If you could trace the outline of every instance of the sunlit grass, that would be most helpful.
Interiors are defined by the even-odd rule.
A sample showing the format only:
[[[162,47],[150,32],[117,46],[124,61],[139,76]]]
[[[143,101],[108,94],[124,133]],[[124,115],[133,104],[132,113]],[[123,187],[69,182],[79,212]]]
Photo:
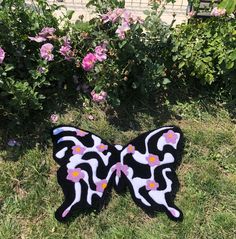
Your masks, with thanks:
[[[100,135],[105,139],[113,143],[124,144],[141,133],[164,124],[168,125],[173,124],[180,126],[185,134],[185,146],[182,163],[177,170],[178,177],[181,185],[175,201],[177,205],[183,210],[184,216],[183,222],[178,223],[170,221],[164,213],[159,213],[154,217],[150,217],[134,204],[129,193],[122,195],[118,195],[113,191],[108,205],[100,213],[94,212],[82,214],[65,224],[58,223],[54,217],[54,212],[63,200],[63,195],[56,179],[56,172],[58,167],[52,158],[52,147],[48,131],[50,127],[45,127],[41,132],[44,137],[43,141],[28,148],[28,142],[23,142],[20,149],[6,147],[1,153],[0,172],[0,238],[8,239],[19,238],[47,238],[51,239],[66,238],[74,239],[83,238],[102,238],[106,239],[119,238],[139,238],[148,239],[169,238],[211,239],[226,238],[235,238],[236,230],[236,146],[236,128],[225,109],[215,111],[214,107],[206,109],[195,102],[183,104],[178,104],[171,108],[172,113],[178,115],[178,120],[174,117],[162,118],[158,110],[151,113],[143,108],[129,112],[113,113],[109,116],[97,107],[82,111],[70,107],[61,115],[59,123],[72,124]],[[89,121],[88,115],[93,115],[94,119]]]

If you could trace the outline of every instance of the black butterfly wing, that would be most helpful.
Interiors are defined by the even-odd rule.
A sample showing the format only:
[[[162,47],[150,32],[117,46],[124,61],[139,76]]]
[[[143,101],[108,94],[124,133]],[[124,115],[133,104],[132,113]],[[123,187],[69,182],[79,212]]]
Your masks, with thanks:
[[[99,207],[103,204],[104,196],[111,185],[113,172],[111,167],[118,162],[117,151],[114,147],[96,135],[86,131],[69,126],[64,126],[52,128],[53,156],[56,162],[61,166],[59,169],[57,174],[58,178],[58,182],[62,188],[65,198],[64,202],[58,209],[55,214],[57,219],[60,221],[67,219],[75,209],[84,209],[90,207]]]
[[[183,135],[180,129],[174,126],[167,126],[141,135],[132,141],[126,146],[122,150],[120,154],[121,162],[123,169],[123,174],[121,178],[125,179],[131,192],[133,198],[137,205],[146,210],[151,212],[156,211],[165,211],[170,218],[174,220],[181,220],[183,215],[181,211],[174,205],[173,201],[178,185],[178,181],[175,172],[175,170],[180,161],[183,144]]]

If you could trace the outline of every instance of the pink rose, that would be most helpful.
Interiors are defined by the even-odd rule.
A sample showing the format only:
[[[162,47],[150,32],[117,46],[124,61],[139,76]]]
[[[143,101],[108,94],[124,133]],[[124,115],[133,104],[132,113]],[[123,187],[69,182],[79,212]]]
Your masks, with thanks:
[[[119,8],[117,8],[112,11],[107,12],[107,13],[102,15],[101,18],[102,16],[103,23],[111,22],[113,23],[117,22],[123,13],[125,9]]]
[[[133,17],[130,11],[126,10],[125,10],[122,16],[123,20],[123,21],[128,23],[133,22]]]
[[[95,56],[97,60],[101,62],[107,59],[107,55],[106,54],[107,50],[105,44],[97,46],[96,45],[95,52]]]
[[[49,36],[52,36],[56,30],[55,28],[49,27],[44,27],[38,35],[45,38]]]
[[[73,57],[74,56],[74,52],[70,49],[73,47],[69,44],[71,44],[69,38],[66,36],[62,37],[62,38],[64,42],[59,51],[61,55],[65,57],[65,61],[66,60],[70,61]]]
[[[101,17],[103,21],[103,23],[111,22],[114,23],[120,21],[118,20],[123,20],[121,21],[134,24],[138,23],[143,24],[144,21],[139,17],[134,16],[131,12],[123,8],[117,8],[113,10],[108,12],[105,14],[101,15]]]
[[[50,117],[50,121],[53,123],[55,123],[59,120],[59,116],[56,114],[52,114]]]
[[[123,8],[117,8],[113,10],[113,13],[114,11],[117,16],[121,16],[124,12],[125,11],[127,11]]]
[[[118,27],[115,33],[117,33],[118,37],[123,40],[124,38],[125,40],[125,34],[129,29],[130,31],[130,27],[128,23],[127,22],[123,22],[121,26]]]
[[[42,46],[40,50],[40,54],[42,58],[48,61],[53,61],[54,57],[54,55],[52,53],[53,48],[54,48],[52,44],[51,43],[47,43],[43,45]]]
[[[192,11],[189,12],[188,15],[190,18],[196,15],[196,12],[192,10]]]
[[[41,36],[38,36],[38,35],[34,37],[27,37],[32,41],[34,41],[39,43],[42,42],[46,41],[46,38],[45,38]]]
[[[90,53],[88,53],[84,58],[82,62],[82,66],[85,71],[89,71],[93,69],[95,62],[96,64],[97,59],[95,55],[96,54]]]
[[[74,54],[73,55],[73,51],[71,51],[71,46],[69,45],[64,45],[63,47],[62,45],[59,51],[61,55],[65,57],[65,60],[70,61],[72,58]]]
[[[39,42],[37,43],[43,42],[47,40],[46,38],[47,38],[53,35],[56,30],[55,28],[45,27],[44,27],[39,34],[38,34],[34,37],[27,37],[32,41]]]
[[[224,16],[226,13],[226,9],[222,9],[220,8],[214,7],[212,11],[211,10],[211,15],[217,17]]]
[[[101,93],[95,93],[95,91],[93,91],[91,92],[92,100],[95,102],[100,103],[105,101],[107,96],[107,93],[104,91],[99,92]]]
[[[0,64],[2,64],[5,58],[5,50],[4,52],[3,48],[0,47]]]
[[[14,139],[10,139],[7,144],[8,144],[8,146],[12,147],[19,146],[22,144]]]
[[[63,37],[62,38],[64,42],[64,46],[70,46],[71,43],[69,37],[65,36]]]
[[[67,52],[70,52],[71,48],[72,47],[68,45],[66,46],[61,46],[60,50],[59,51],[61,55],[65,56],[69,53]]]
[[[110,21],[110,19],[111,11],[110,11],[105,14],[101,15],[102,21],[103,19],[103,23],[106,23]]]

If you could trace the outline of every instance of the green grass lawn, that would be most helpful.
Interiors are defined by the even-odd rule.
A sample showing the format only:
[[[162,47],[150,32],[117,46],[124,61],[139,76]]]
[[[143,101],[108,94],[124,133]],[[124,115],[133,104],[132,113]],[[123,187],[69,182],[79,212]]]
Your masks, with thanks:
[[[60,187],[57,183],[56,174],[58,167],[52,157],[52,146],[50,142],[49,132],[50,124],[46,119],[34,125],[34,130],[24,131],[21,135],[22,147],[4,147],[1,153],[0,170],[0,237],[5,239],[26,238],[34,239],[47,238],[51,239],[66,238],[70,239],[87,238],[126,238],[143,239],[174,238],[207,239],[236,238],[236,127],[235,123],[224,108],[214,107],[205,102],[194,101],[194,102],[176,104],[168,109],[161,109],[155,106],[142,105],[138,107],[127,106],[125,110],[111,111],[107,115],[100,109],[96,107],[90,108],[83,107],[83,112],[79,106],[65,107],[58,123],[70,123],[98,134],[111,143],[124,144],[144,131],[150,130],[162,125],[174,124],[181,127],[184,133],[186,142],[182,162],[177,172],[181,187],[176,197],[175,203],[184,212],[184,221],[177,223],[169,220],[164,213],[157,213],[154,217],[150,217],[134,204],[128,191],[125,195],[118,195],[113,191],[109,202],[100,213],[94,212],[86,214],[82,214],[65,224],[58,223],[54,217],[54,213],[63,200],[63,195]],[[2,143],[6,141],[6,135],[15,133],[10,130],[5,134],[2,129]],[[87,115],[93,115],[95,120],[89,120]]]

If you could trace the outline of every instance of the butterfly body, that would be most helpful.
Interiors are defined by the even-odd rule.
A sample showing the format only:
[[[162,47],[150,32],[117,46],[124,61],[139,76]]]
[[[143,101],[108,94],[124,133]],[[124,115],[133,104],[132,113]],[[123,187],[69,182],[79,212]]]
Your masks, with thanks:
[[[174,220],[182,220],[182,213],[173,203],[174,188],[177,186],[178,182],[174,171],[179,162],[182,146],[182,133],[180,129],[174,126],[167,126],[143,134],[133,140],[123,147],[119,145],[113,146],[98,136],[89,132],[69,126],[60,126],[52,129],[53,146],[54,144],[53,154],[55,161],[61,166],[58,172],[58,181],[62,188],[64,193],[65,199],[64,203],[59,207],[56,213],[56,218],[60,221],[66,220],[76,208],[81,209],[101,206],[104,202],[107,193],[113,186],[117,192],[122,192],[127,186],[135,203],[146,211],[165,211],[170,218]]]

